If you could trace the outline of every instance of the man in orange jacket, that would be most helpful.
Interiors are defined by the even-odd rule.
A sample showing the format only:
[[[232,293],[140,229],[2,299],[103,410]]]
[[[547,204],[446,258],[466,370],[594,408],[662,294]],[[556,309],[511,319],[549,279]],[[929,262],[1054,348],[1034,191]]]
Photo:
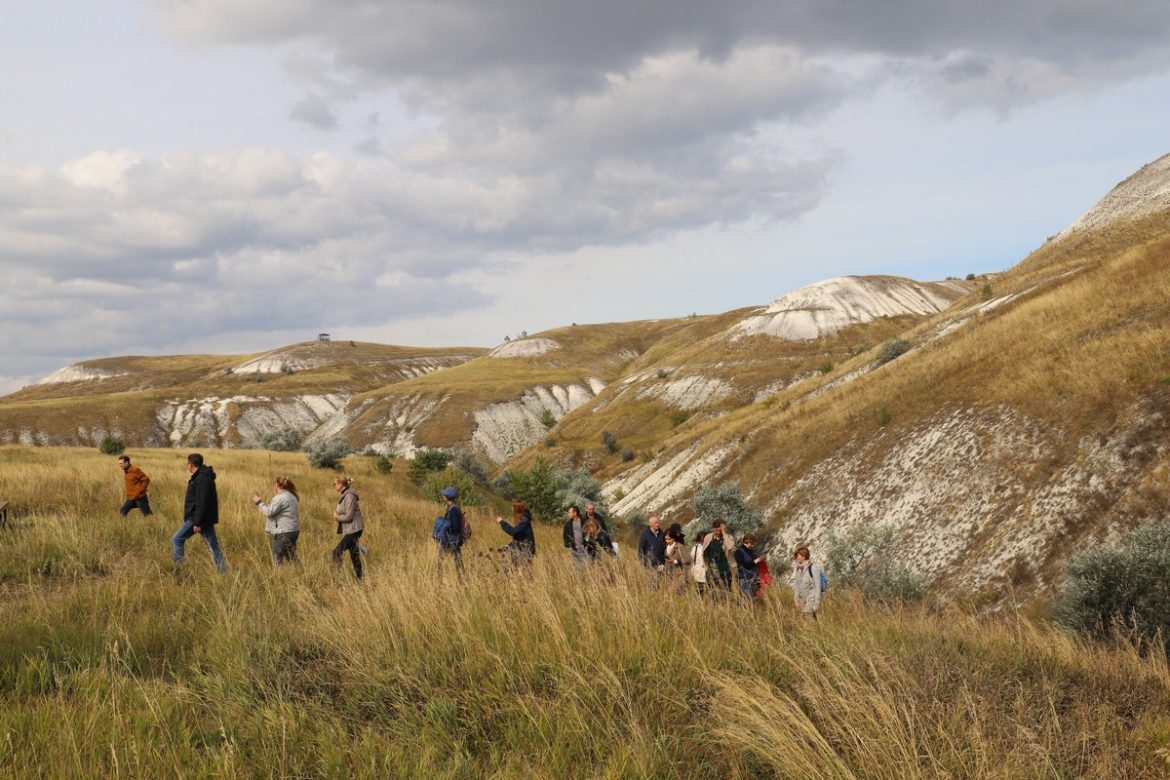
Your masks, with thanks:
[[[138,467],[132,466],[128,456],[122,455],[118,457],[118,464],[124,473],[126,500],[120,510],[120,515],[125,518],[134,507],[139,508],[144,516],[148,516],[152,514],[147,493],[150,478]]]

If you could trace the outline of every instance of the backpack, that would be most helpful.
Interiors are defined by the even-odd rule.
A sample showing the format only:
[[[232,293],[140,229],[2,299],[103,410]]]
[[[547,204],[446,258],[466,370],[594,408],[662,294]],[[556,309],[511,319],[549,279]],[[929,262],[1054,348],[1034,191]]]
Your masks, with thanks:
[[[823,568],[819,571],[819,584],[820,592],[823,593],[829,589],[829,578]]]
[[[437,516],[433,525],[432,532],[432,539],[441,543],[445,541],[448,535],[450,525],[446,516]]]
[[[463,517],[462,530],[462,541],[465,542],[472,537],[472,528],[468,518],[465,514]]]

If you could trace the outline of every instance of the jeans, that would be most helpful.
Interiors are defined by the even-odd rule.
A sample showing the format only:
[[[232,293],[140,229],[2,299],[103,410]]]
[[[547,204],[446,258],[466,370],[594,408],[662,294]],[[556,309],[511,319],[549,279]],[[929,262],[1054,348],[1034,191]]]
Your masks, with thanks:
[[[126,500],[120,509],[120,515],[123,517],[127,516],[132,509],[139,508],[144,516],[150,516],[152,513],[147,495],[144,495],[139,498]]]
[[[759,593],[759,588],[760,582],[759,578],[754,576],[750,577],[745,577],[741,576],[737,578],[737,584],[742,595],[749,598],[756,597]]]
[[[227,568],[226,560],[217,538],[214,525],[201,526],[201,535],[209,548],[217,571],[221,574],[225,573]],[[184,558],[186,540],[195,533],[194,529],[195,525],[194,521],[187,520],[172,536],[173,562],[177,565],[181,564]]]
[[[299,531],[287,532],[274,534],[271,540],[271,552],[273,560],[276,565],[280,565],[286,562],[297,563],[296,546],[297,540],[299,536]]]
[[[349,551],[356,578],[360,580],[363,576],[363,571],[358,541],[362,534],[362,530],[354,533],[344,535],[339,544],[332,552],[332,558],[335,564],[341,566],[342,556],[345,551]]]

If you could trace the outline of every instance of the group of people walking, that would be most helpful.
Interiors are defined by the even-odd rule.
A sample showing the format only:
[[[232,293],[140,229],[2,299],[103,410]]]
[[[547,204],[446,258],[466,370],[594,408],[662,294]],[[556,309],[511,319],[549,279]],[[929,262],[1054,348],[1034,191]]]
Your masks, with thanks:
[[[733,578],[738,592],[748,599],[758,598],[772,581],[766,557],[757,553],[755,535],[747,534],[737,544],[723,521],[715,521],[710,528],[694,535],[688,546],[679,523],[663,531],[659,515],[651,514],[638,542],[638,559],[671,588],[682,592],[693,585],[700,594],[731,593]],[[183,563],[186,541],[198,533],[208,546],[217,571],[224,574],[228,565],[214,529],[219,521],[216,473],[197,452],[187,456],[189,477],[184,504],[182,524],[172,537],[172,559],[177,570]],[[297,544],[300,533],[299,491],[291,479],[280,475],[274,479],[274,495],[268,501],[255,492],[250,498],[264,518],[274,564],[297,563]],[[575,504],[568,508],[561,539],[574,564],[583,568],[603,557],[616,557],[618,550],[605,519],[590,500],[583,515]],[[330,555],[338,567],[348,552],[356,578],[363,578],[361,535],[365,527],[358,497],[348,476],[338,475],[332,484],[339,497],[332,517],[341,540]],[[458,489],[449,485],[440,492],[447,503],[445,514],[436,517],[432,535],[443,559],[449,557],[460,580],[464,577],[462,548],[472,532],[458,502]],[[798,608],[815,619],[827,581],[822,568],[813,561],[806,546],[796,549],[791,584]],[[525,501],[513,501],[511,522],[497,517],[497,524],[512,540],[501,549],[512,563],[530,562],[537,550],[531,511]],[[150,478],[124,454],[117,459],[125,478],[126,500],[119,512],[124,517],[136,507],[147,517],[152,514],[147,494]]]
[[[183,564],[187,539],[198,534],[208,546],[217,571],[221,574],[227,571],[227,561],[216,534],[216,526],[219,521],[219,505],[215,471],[198,452],[187,456],[188,480],[183,509],[183,523],[172,537],[172,560],[177,571]],[[274,481],[274,496],[266,501],[258,494],[252,494],[251,499],[265,519],[265,531],[270,537],[270,548],[273,562],[278,565],[297,562],[297,543],[300,533],[299,491],[293,481],[285,476],[277,476]],[[340,496],[332,517],[341,540],[330,556],[340,566],[344,553],[349,552],[356,578],[361,579],[363,575],[361,555],[366,551],[359,541],[364,529],[359,497],[352,487],[352,479],[340,474],[334,481],[334,488]],[[128,456],[122,455],[117,459],[125,477],[126,500],[119,512],[123,518],[134,508],[139,508],[145,517],[152,514],[147,493],[150,479],[140,468],[132,465]]]

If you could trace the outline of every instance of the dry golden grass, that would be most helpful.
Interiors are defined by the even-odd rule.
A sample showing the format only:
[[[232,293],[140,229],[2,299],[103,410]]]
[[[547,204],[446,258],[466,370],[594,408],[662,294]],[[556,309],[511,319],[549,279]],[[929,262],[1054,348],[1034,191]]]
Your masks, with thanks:
[[[359,458],[350,463],[368,520],[368,578],[360,585],[322,559],[336,538],[326,521],[333,499],[329,473],[309,471],[298,456],[239,452],[206,452],[219,473],[223,514],[219,533],[232,569],[218,578],[198,540],[190,541],[186,579],[177,585],[169,573],[168,548],[186,475],[180,452],[132,452],[151,476],[158,517],[117,519],[120,475],[112,459],[91,451],[5,448],[0,450],[0,495],[15,502],[14,529],[0,537],[0,775],[25,777],[358,777],[967,778],[1164,777],[1170,769],[1170,678],[1164,653],[1143,656],[1127,648],[1092,644],[1016,617],[982,621],[956,612],[870,611],[844,593],[832,593],[822,620],[814,624],[794,614],[785,590],[776,586],[758,606],[657,591],[628,556],[580,575],[564,559],[557,528],[538,528],[540,552],[532,570],[511,577],[475,554],[506,540],[478,513],[465,586],[437,564],[427,530],[437,507],[420,500],[398,474],[384,479]],[[269,563],[260,515],[246,500],[278,471],[294,477],[305,499],[300,566],[276,570]]]

